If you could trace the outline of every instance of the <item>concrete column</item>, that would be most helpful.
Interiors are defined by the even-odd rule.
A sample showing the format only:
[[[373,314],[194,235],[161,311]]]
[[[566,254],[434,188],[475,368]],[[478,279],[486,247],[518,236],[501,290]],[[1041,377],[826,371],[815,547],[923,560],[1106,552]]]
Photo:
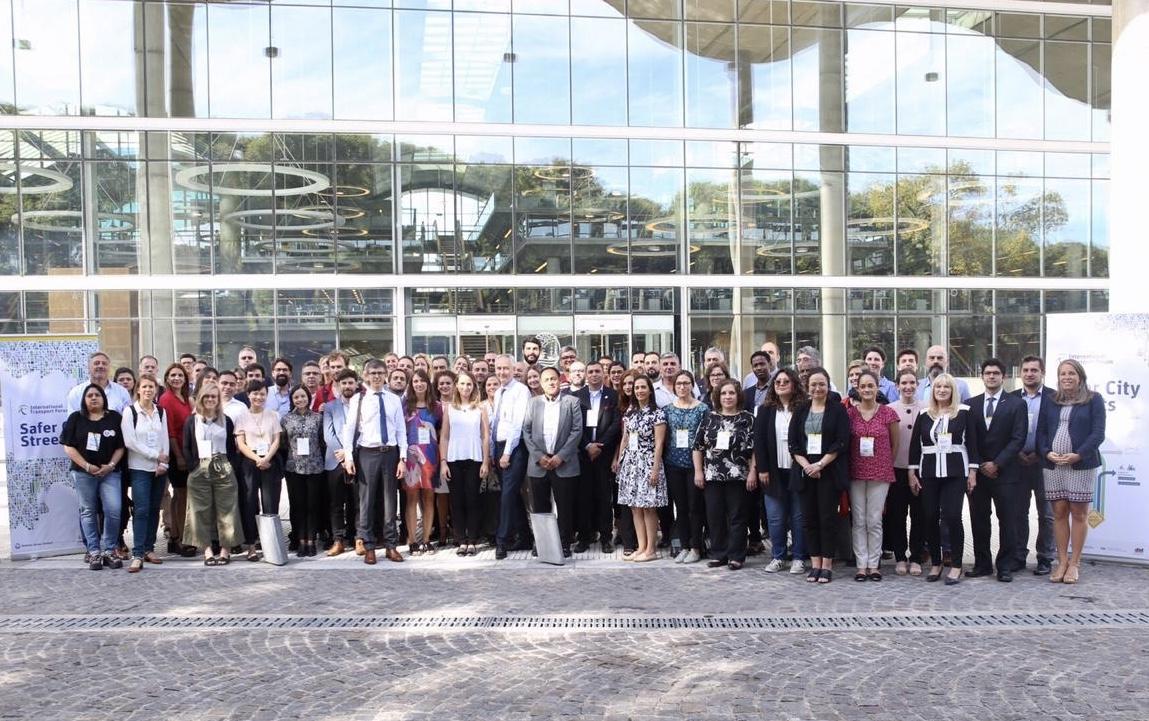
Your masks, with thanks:
[[[823,146],[820,153],[820,168],[822,172],[820,200],[820,228],[819,228],[822,276],[844,276],[847,272],[847,252],[845,222],[846,192],[844,170],[844,149]],[[825,132],[843,132],[845,128],[844,46],[840,34],[828,33],[819,42],[820,75],[819,98],[820,129]],[[847,350],[845,327],[846,289],[822,288],[822,329],[821,348],[823,363],[837,386],[843,389]]]
[[[1112,35],[1112,91],[1110,213],[1110,310],[1114,312],[1145,312],[1143,271],[1149,261],[1149,245],[1144,220],[1145,172],[1149,165],[1149,95],[1146,91],[1145,70],[1149,65],[1149,0],[1113,0]]]

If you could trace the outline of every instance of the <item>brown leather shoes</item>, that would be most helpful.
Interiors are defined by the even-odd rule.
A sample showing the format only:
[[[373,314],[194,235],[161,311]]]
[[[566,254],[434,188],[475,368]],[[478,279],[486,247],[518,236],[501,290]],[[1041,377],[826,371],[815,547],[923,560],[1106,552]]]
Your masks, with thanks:
[[[153,552],[146,552],[143,558],[145,562],[158,565],[160,565],[164,562]]]
[[[365,545],[362,539],[355,539],[355,551],[356,555],[361,556],[365,554],[366,550]]]
[[[368,565],[376,565],[376,553],[374,549],[365,549],[364,556],[364,563]]]
[[[325,554],[329,557],[333,557],[338,556],[345,552],[345,546],[341,540],[336,540],[332,546]]]
[[[385,553],[387,559],[393,562],[403,562],[404,560],[403,556],[394,548],[388,548]]]

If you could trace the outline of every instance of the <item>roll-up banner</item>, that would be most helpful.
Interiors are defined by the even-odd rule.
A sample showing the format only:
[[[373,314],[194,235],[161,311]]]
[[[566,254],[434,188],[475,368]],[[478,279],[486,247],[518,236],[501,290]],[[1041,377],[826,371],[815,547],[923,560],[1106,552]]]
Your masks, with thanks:
[[[79,524],[79,506],[69,471],[69,462],[59,443],[60,431],[67,417],[66,396],[72,387],[86,378],[89,355],[99,349],[95,335],[35,335],[31,336],[0,336],[0,403],[3,407],[5,472],[8,494],[11,553],[12,559],[25,559],[80,552],[84,550]]]
[[[1052,314],[1047,316],[1046,353],[1046,385],[1057,388],[1057,365],[1068,357],[1078,360],[1085,370],[1089,387],[1104,398],[1106,410],[1106,439],[1102,447],[1102,466],[1099,470],[1088,519],[1089,527],[1084,553],[1091,556],[1149,563],[1149,525],[1144,518],[1149,505],[1149,333],[1149,314],[1092,314]]]

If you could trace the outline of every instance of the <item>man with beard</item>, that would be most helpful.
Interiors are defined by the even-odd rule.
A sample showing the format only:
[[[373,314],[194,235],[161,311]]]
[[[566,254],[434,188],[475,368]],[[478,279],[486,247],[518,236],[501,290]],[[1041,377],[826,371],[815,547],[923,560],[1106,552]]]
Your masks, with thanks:
[[[1027,404],[1027,435],[1022,450],[1018,455],[1019,465],[1020,487],[1016,507],[1016,527],[1017,548],[1014,570],[1025,569],[1028,554],[1030,499],[1031,492],[1037,508],[1038,529],[1035,541],[1037,562],[1033,575],[1049,575],[1055,554],[1052,505],[1045,497],[1044,479],[1040,459],[1036,451],[1036,427],[1043,403],[1051,403],[1055,392],[1044,384],[1045,363],[1040,356],[1030,355],[1023,358],[1021,364],[1022,387],[1014,393]]]
[[[532,336],[525,339],[522,344],[522,359],[528,367],[533,367],[537,365],[541,352],[541,343],[536,337]]]
[[[484,386],[486,379],[490,374],[490,366],[484,359],[476,359],[472,365],[471,373],[475,380],[476,387],[481,390]]]
[[[660,373],[660,354],[653,351],[645,353],[643,361],[644,371],[647,377],[651,379],[653,385],[657,386]]]
[[[766,397],[770,382],[774,374],[774,369],[769,354],[765,351],[760,350],[753,353],[750,358],[752,371],[751,380],[744,387],[744,409],[754,413]]]
[[[567,378],[567,385],[562,389],[563,395],[576,393],[585,385],[587,373],[587,366],[580,361],[576,360],[569,364],[566,372]]]
[[[926,361],[927,375],[920,381],[916,395],[917,400],[927,401],[931,397],[933,380],[943,373],[948,373],[948,355],[946,349],[938,344],[929,347],[926,353]],[[955,376],[954,381],[961,402],[966,403],[971,396],[967,382]]]
[[[272,367],[272,379],[274,387],[268,391],[267,407],[277,412],[281,419],[291,411],[290,389],[293,372],[293,366],[288,359],[281,357],[274,361]]]
[[[326,554],[333,557],[340,555],[346,550],[346,546],[355,536],[358,501],[354,477],[348,474],[343,464],[346,459],[346,453],[342,443],[343,432],[351,399],[359,392],[358,376],[353,370],[344,368],[337,373],[334,380],[337,396],[323,406],[323,424],[326,447],[325,468],[329,500],[330,523],[335,541]],[[355,539],[355,548],[358,555],[366,555],[362,540]]]
[[[337,383],[337,377],[347,366],[347,357],[340,351],[334,351],[326,356],[327,361],[326,365],[329,381],[320,387],[313,395],[313,403],[312,408],[317,412],[321,412],[326,404],[338,396]],[[307,368],[305,364],[304,373],[306,377]]]

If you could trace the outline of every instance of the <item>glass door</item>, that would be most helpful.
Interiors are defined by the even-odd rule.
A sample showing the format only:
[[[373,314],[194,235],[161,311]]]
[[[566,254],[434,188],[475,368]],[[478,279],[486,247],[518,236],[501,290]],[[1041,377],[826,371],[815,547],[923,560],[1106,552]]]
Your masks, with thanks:
[[[575,334],[575,344],[579,358],[587,360],[597,360],[604,356],[609,356],[619,363],[628,364],[630,356],[630,344],[631,316],[623,314],[618,315],[576,315],[574,320]]]

